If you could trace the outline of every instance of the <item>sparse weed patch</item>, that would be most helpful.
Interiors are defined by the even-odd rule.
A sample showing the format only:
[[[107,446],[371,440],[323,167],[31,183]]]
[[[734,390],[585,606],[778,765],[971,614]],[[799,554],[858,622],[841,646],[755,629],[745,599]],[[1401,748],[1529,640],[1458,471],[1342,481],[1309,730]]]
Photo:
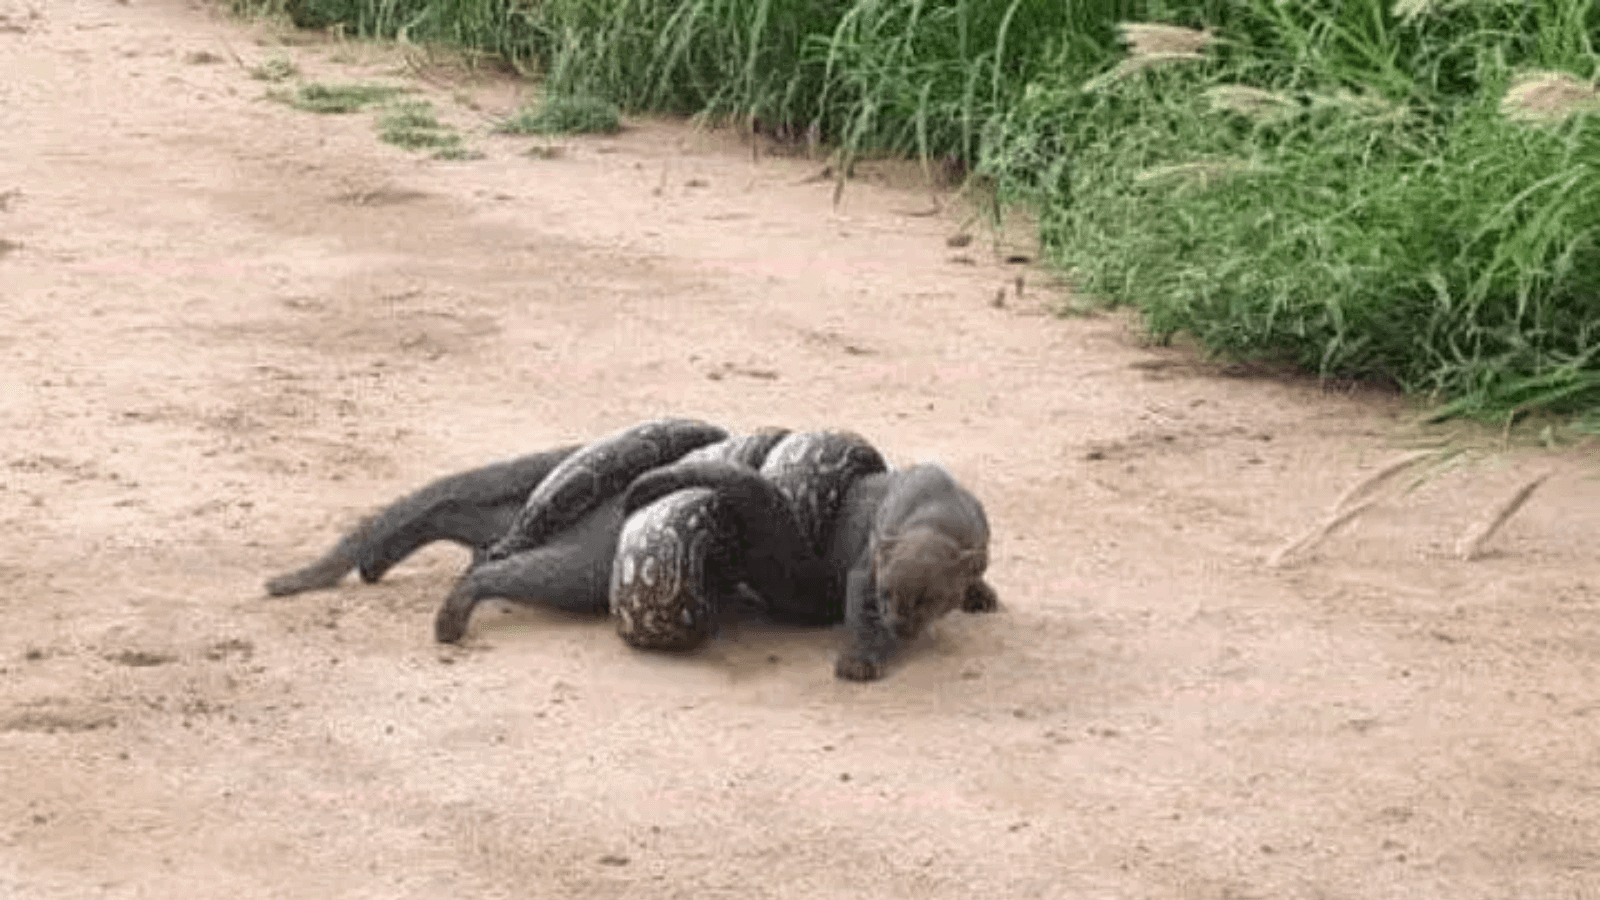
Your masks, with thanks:
[[[359,83],[331,84],[316,82],[308,82],[300,85],[291,92],[279,96],[295,108],[305,111],[324,114],[342,114],[356,112],[370,105],[387,101],[404,92],[403,88],[383,85]]]
[[[281,82],[299,75],[300,70],[293,60],[286,56],[279,55],[268,58],[250,69],[249,73],[253,79],[274,82]]]
[[[444,147],[434,151],[431,155],[434,159],[449,161],[460,161],[477,160],[485,158],[486,154],[480,150],[469,148],[458,144]]]
[[[454,130],[440,122],[434,112],[432,105],[424,101],[411,101],[397,104],[384,112],[378,123],[380,138],[385,142],[410,150],[432,149],[443,153],[447,151],[458,154],[442,158],[463,158],[466,152],[460,148],[461,136]]]
[[[615,104],[593,96],[547,95],[539,105],[522,111],[498,125],[496,130],[507,134],[616,133],[620,128],[620,112]]]

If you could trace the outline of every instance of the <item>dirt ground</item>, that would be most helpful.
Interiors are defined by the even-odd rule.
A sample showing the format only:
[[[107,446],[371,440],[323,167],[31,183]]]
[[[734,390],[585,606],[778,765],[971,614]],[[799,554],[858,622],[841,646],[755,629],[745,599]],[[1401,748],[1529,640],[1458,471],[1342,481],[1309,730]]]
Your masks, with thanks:
[[[0,898],[860,897],[1309,898],[1600,898],[1600,496],[1593,448],[1505,451],[1463,426],[1423,431],[1396,397],[1239,373],[1141,343],[1123,316],[1047,316],[1060,291],[980,228],[970,246],[946,246],[959,221],[929,212],[929,193],[862,178],[835,209],[819,162],[773,155],[675,123],[639,121],[618,137],[557,140],[554,159],[525,155],[552,142],[487,133],[527,89],[509,79],[406,66],[398,51],[313,41],[275,47],[274,31],[170,0],[0,0],[0,416]],[[430,619],[466,554],[434,546],[376,584],[269,600],[262,580],[317,555],[362,513],[441,474],[665,414],[696,415],[742,429],[770,423],[859,429],[897,462],[941,459],[986,502],[995,532],[991,573],[1005,612],[945,620],[880,684],[844,684],[831,675],[839,634],[740,625],[688,660],[629,652],[606,624],[488,603],[461,649],[434,645]],[[485,158],[447,163],[378,143],[371,114],[317,117],[269,100],[246,68],[286,52],[313,78],[406,80],[431,97]],[[1321,520],[1345,490],[1409,449],[1431,443],[1472,449],[1394,492],[1301,557],[1269,567],[1272,552]],[[1456,538],[1529,476],[1553,476],[1472,563],[1454,557]]]

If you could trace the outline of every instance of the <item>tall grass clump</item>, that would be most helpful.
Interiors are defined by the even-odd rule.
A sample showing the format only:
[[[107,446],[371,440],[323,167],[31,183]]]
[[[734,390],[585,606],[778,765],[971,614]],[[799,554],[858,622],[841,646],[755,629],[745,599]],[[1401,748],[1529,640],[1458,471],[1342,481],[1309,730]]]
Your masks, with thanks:
[[[809,40],[807,59],[823,65],[823,90],[816,110],[824,133],[837,139],[847,151],[909,152],[924,156],[953,156],[968,162],[976,160],[979,138],[988,122],[1013,105],[1032,81],[1066,72],[1085,74],[1111,55],[1113,22],[1135,4],[1114,2],[1042,2],[1038,0],[952,0],[948,3],[912,0],[856,0],[829,34]]]
[[[1113,22],[1149,5],[1126,0],[639,0],[280,0],[298,24],[320,26],[341,22],[361,34],[445,40],[493,50],[516,60],[537,60],[551,94],[605,97],[627,109],[699,114],[716,121],[736,121],[776,135],[841,142],[849,152],[902,152],[973,157],[984,123],[1007,107],[1033,78],[1064,68],[1087,71],[1111,56]]]
[[[821,87],[819,67],[802,59],[805,42],[813,35],[825,32],[844,10],[843,0],[550,0],[541,7],[541,33],[548,42],[550,87],[557,93],[605,95],[629,108],[705,114],[714,118],[758,119],[773,126],[805,118],[808,104],[814,103]]]
[[[1447,403],[1440,414],[1496,415],[1536,409],[1600,409],[1600,116],[1593,84],[1600,19],[1592,2],[1402,4],[1319,2],[1284,4],[1262,0],[1218,11],[1205,52],[1144,62],[1135,39],[1126,60],[1090,79],[1039,80],[986,134],[984,166],[1010,196],[1029,196],[1044,209],[1043,237],[1055,262],[1077,272],[1082,288],[1109,301],[1137,305],[1156,336],[1187,332],[1220,354],[1291,361],[1331,377],[1379,377]]]
[[[514,64],[531,63],[543,47],[537,33],[538,5],[520,0],[231,0],[234,12],[247,15],[285,17],[298,27],[319,29],[337,27],[349,34],[374,38],[397,38],[419,42],[438,42],[495,53]]]

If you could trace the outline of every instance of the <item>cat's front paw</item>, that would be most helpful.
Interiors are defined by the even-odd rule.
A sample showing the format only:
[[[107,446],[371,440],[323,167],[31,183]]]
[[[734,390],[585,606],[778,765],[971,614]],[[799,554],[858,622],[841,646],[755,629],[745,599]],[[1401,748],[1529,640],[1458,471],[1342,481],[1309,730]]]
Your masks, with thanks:
[[[986,582],[979,580],[969,586],[962,602],[962,611],[969,613],[989,613],[998,611],[1000,606],[997,594]]]

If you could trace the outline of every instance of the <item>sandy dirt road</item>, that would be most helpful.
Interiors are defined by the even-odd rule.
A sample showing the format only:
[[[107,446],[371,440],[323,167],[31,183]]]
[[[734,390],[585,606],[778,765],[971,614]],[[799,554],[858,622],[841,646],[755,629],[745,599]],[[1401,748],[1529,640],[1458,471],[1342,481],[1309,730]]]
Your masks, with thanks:
[[[953,250],[949,216],[919,216],[928,195],[859,180],[836,210],[815,162],[766,156],[674,123],[640,122],[619,137],[567,140],[558,159],[528,158],[529,139],[486,134],[524,89],[506,80],[407,75],[394,51],[313,43],[275,49],[267,31],[168,0],[0,0],[0,614],[0,898],[862,897],[1600,899],[1600,487],[1591,449],[1465,454],[1281,569],[1263,561],[1386,461],[1428,439],[1394,397],[1228,374],[1176,350],[1143,348],[1120,316],[1055,319],[1046,275],[998,260],[986,240]],[[834,681],[835,634],[739,626],[691,660],[629,652],[605,624],[489,604],[461,649],[432,643],[431,615],[466,555],[436,546],[374,585],[269,600],[262,579],[317,555],[363,512],[440,474],[671,412],[732,425],[847,426],[867,434],[897,462],[941,459],[986,501],[996,534],[991,575],[1006,611],[944,621],[880,684]],[[438,162],[377,143],[370,114],[319,118],[268,100],[244,67],[286,52],[312,77],[411,81],[486,153],[478,161]],[[1549,468],[1552,479],[1471,564],[1451,554],[1459,533],[1530,475]]]

